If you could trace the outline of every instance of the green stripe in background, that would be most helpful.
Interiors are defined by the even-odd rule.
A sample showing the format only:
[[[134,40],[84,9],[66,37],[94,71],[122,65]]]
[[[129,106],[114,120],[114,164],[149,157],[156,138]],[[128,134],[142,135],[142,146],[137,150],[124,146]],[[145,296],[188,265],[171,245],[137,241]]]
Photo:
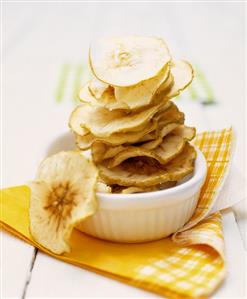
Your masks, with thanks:
[[[188,94],[189,92],[191,99],[192,97],[192,100],[196,101],[198,99],[198,95],[193,85],[193,81],[190,86],[188,88]]]
[[[60,74],[56,91],[55,96],[57,104],[58,103],[62,102],[62,101],[64,97],[66,86],[70,70],[70,68],[71,68],[69,64],[64,64],[61,69],[61,70]]]
[[[202,71],[197,64],[196,69],[196,73],[198,81],[198,85],[199,83],[202,89],[203,89],[206,96],[206,99],[202,101],[202,104],[208,105],[209,104],[214,104],[216,103],[212,88],[211,87],[207,80],[205,75]]]

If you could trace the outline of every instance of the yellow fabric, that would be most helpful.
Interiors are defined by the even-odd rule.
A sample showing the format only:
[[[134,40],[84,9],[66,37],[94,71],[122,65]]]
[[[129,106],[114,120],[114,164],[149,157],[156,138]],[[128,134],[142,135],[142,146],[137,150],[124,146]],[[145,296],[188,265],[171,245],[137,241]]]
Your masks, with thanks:
[[[99,273],[160,294],[169,298],[204,298],[211,294],[220,284],[225,276],[224,245],[220,212],[207,216],[224,181],[224,176],[228,170],[232,147],[233,132],[231,128],[216,132],[207,132],[197,135],[195,143],[202,151],[207,159],[208,167],[208,176],[201,193],[198,206],[191,220],[177,233],[172,238],[168,238],[158,241],[142,244],[117,244],[96,239],[74,230],[71,239],[71,253],[60,256],[53,254],[34,241],[29,232],[29,223],[28,212],[30,192],[29,188],[25,186],[14,187],[1,191],[1,224],[3,228],[50,255],[69,263],[95,271]]]

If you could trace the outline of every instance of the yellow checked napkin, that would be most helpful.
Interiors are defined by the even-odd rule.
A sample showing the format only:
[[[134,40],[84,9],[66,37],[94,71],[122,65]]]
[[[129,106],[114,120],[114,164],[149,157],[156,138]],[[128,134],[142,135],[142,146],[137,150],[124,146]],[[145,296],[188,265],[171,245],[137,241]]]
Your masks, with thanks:
[[[1,224],[3,228],[50,255],[72,264],[95,271],[107,276],[150,291],[158,293],[169,298],[204,298],[211,294],[220,284],[225,277],[224,243],[220,212],[208,216],[209,212],[214,204],[227,174],[231,157],[233,136],[232,129],[225,129],[221,131],[207,132],[197,135],[194,144],[199,147],[206,157],[208,165],[208,175],[200,196],[199,202],[196,211],[188,223],[180,230],[171,237],[158,241],[140,244],[120,244],[103,241],[86,235],[76,230],[73,231],[71,239],[71,252],[60,256],[52,253],[34,241],[29,233],[29,219],[28,214],[30,191],[27,186],[22,186],[1,190]]]

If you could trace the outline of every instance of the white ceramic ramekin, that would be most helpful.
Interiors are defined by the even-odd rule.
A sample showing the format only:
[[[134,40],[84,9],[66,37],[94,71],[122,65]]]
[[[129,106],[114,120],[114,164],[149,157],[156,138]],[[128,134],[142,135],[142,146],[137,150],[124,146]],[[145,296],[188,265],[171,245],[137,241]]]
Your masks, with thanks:
[[[83,222],[79,228],[83,232],[101,239],[117,242],[135,243],[156,240],[166,237],[173,233],[183,226],[191,217],[197,204],[201,188],[205,180],[207,172],[207,167],[205,159],[202,153],[196,147],[197,156],[195,163],[195,167],[193,175],[186,181],[176,186],[169,189],[159,191],[133,194],[116,194],[98,193],[99,207],[98,212]]]

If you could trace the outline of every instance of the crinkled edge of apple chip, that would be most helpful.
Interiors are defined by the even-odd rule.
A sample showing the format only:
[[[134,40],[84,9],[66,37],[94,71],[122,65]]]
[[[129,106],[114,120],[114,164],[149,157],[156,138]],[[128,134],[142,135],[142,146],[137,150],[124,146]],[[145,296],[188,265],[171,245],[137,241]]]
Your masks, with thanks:
[[[146,187],[164,183],[170,181],[179,181],[187,175],[193,172],[194,166],[194,162],[196,158],[196,152],[193,146],[192,146],[187,142],[182,152],[175,158],[165,165],[165,170],[160,169],[156,174],[149,175],[131,173],[125,170],[123,164],[121,164],[111,169],[107,168],[106,163],[98,164],[99,173],[101,178],[109,185],[116,184],[122,186],[127,186]]]
[[[178,96],[181,92],[189,86],[193,80],[194,76],[194,72],[193,68],[189,62],[182,60],[176,60],[178,61],[173,61],[171,65],[171,72],[173,76],[174,80],[174,84],[166,95],[168,99]]]
[[[151,103],[156,92],[162,84],[168,80],[170,72],[170,67],[168,63],[159,73],[159,74],[151,79],[142,82],[133,86],[125,87],[114,87],[114,92],[116,101],[119,102],[125,103],[131,110],[147,106]]]
[[[156,160],[161,164],[165,164],[167,163],[181,153],[185,145],[185,141],[182,137],[178,136],[171,136],[167,135],[162,141],[157,148],[151,149],[147,149],[140,146],[126,146],[124,150],[122,150],[115,154],[113,158],[109,159],[107,164],[108,168],[113,168],[119,165],[126,160],[130,158],[139,157],[147,157],[152,158]]]
[[[183,125],[181,125],[177,126],[174,130],[173,129],[171,133],[175,135],[181,136],[183,138],[188,141],[190,141],[195,137],[196,133],[196,129],[195,127],[191,127]]]
[[[127,113],[113,110],[110,114],[108,110],[102,108],[98,108],[94,109],[91,105],[84,103],[86,104],[80,106],[80,110],[84,110],[84,114],[81,120],[80,126],[90,131],[94,136],[101,137],[108,137],[115,133],[125,132],[132,131],[139,131],[143,129],[163,104],[162,103],[152,106],[145,110],[137,112],[131,113]],[[112,119],[109,119],[111,115]]]

